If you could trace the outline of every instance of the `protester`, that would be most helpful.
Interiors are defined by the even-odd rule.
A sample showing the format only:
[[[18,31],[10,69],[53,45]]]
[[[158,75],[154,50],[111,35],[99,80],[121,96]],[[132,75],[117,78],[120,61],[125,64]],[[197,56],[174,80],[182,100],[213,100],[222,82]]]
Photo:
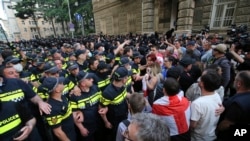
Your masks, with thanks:
[[[148,113],[138,113],[133,116],[130,124],[124,134],[126,140],[141,141],[170,141],[170,135],[168,127],[164,121],[160,118],[155,115]]]

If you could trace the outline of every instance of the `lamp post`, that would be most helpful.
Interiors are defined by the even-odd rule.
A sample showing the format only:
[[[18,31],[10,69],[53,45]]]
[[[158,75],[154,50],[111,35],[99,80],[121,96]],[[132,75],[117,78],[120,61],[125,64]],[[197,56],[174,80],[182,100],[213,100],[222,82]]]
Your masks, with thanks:
[[[0,24],[0,30],[4,35],[7,42],[9,42],[4,30],[2,27],[1,22]]]
[[[74,29],[74,25],[72,23],[71,12],[69,2],[69,0],[67,0],[68,8],[68,12],[70,20],[69,28],[70,28],[72,38],[74,38],[74,33],[73,35]]]

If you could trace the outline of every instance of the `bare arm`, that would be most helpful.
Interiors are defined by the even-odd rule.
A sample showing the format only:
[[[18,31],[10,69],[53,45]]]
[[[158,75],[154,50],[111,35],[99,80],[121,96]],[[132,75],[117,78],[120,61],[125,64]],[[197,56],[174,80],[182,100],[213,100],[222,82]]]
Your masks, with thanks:
[[[34,127],[36,123],[36,119],[34,118],[30,119],[30,120],[26,122],[25,126],[20,130],[20,131],[24,132],[18,137],[13,139],[16,140],[25,140],[30,134],[33,129],[33,127]]]
[[[39,106],[40,113],[42,114],[43,111],[45,114],[50,114],[51,110],[51,105],[50,105],[42,100],[37,94],[35,97],[34,95],[34,97],[30,99],[32,103],[33,103]]]
[[[197,121],[195,121],[191,120],[190,123],[190,129],[193,130],[197,125]]]
[[[125,41],[121,44],[114,50],[114,54],[117,55],[118,53],[126,44],[131,43],[129,42],[131,41],[127,40]]]
[[[80,111],[75,111],[74,113],[73,111],[73,116],[75,125],[77,126],[82,136],[88,136],[89,131],[88,130],[88,129],[83,126],[82,122],[84,121],[83,117],[83,113]]]
[[[70,140],[64,132],[61,127],[62,126],[55,128],[54,127],[53,132],[60,141],[70,141]]]
[[[151,77],[150,82],[147,80],[146,81],[147,87],[149,90],[153,90],[155,88],[157,81],[157,77]]]
[[[233,56],[236,61],[240,63],[243,63],[244,61],[244,59],[235,52],[235,46],[233,43],[231,49],[230,47],[230,52]]]
[[[99,107],[99,111],[98,111],[101,116],[101,117],[105,124],[106,128],[107,128],[111,129],[112,127],[111,123],[108,121],[106,114],[108,110],[108,107],[102,107],[100,104]]]

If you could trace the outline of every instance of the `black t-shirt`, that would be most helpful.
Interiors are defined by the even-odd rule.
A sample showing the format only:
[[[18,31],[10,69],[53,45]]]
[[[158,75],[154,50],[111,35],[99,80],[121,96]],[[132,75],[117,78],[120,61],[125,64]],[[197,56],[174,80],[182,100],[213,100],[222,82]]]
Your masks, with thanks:
[[[88,62],[86,60],[83,64],[79,64],[77,61],[77,63],[79,67],[80,72],[81,71],[83,71],[87,70],[88,66]]]
[[[122,116],[126,117],[127,115],[128,109],[126,101],[126,93],[127,95],[126,87],[121,87],[119,88],[115,86],[111,83],[111,84],[107,86],[107,87],[103,92],[100,100],[100,104],[104,106],[108,106],[108,110],[107,115],[108,120],[112,123],[112,121],[116,119],[118,117],[122,117]]]
[[[62,96],[62,101],[60,101],[50,98],[48,99],[48,103],[50,104],[52,108],[51,109],[51,113],[48,115],[46,115],[46,119],[48,123],[49,126],[53,129],[53,128],[57,128],[61,126],[62,129],[69,139],[72,141],[76,140],[76,136],[72,111],[70,104],[66,98],[67,97]]]
[[[101,94],[101,91],[96,87],[98,86],[94,85],[90,88],[90,91],[88,92],[81,92],[81,95],[79,96],[72,95],[70,98],[70,100],[72,107],[73,111],[77,110],[81,110],[82,111],[84,116],[84,120],[83,124],[89,131],[91,133],[95,131],[96,131],[97,127],[99,113],[98,112],[98,107]]]
[[[7,102],[0,102],[0,140],[3,141],[8,141],[12,140],[14,135],[22,128],[22,123],[26,123],[28,121],[33,118],[26,104],[21,102],[15,102],[9,101]]]
[[[25,98],[26,99],[30,99],[37,95],[36,94],[29,85],[22,81],[23,80],[11,78],[6,78],[8,79],[4,79],[3,84],[0,88],[1,91],[0,98],[1,101],[12,101],[16,102],[21,101]]]

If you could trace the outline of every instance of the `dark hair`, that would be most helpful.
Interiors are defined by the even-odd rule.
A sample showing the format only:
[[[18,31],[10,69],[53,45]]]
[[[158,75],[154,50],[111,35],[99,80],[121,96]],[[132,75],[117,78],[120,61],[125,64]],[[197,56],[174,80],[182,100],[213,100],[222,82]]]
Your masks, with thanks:
[[[240,71],[237,75],[238,79],[240,79],[241,80],[243,85],[244,85],[244,88],[250,89],[250,71]]]
[[[143,95],[138,93],[133,93],[135,94],[132,94],[128,100],[128,102],[130,105],[130,107],[133,113],[138,113],[142,112],[146,104],[146,102]]]
[[[89,63],[89,67],[94,64],[94,63],[97,59],[95,57],[91,57],[88,61]]]
[[[129,53],[132,48],[133,47],[127,46],[126,48],[125,46],[123,53],[124,55],[128,53],[128,51]]]
[[[1,55],[4,60],[8,57],[13,55],[13,51],[9,50],[5,50],[1,52]]]
[[[157,51],[159,48],[159,46],[154,44],[152,45],[150,45],[150,50],[152,48],[156,48]]]
[[[167,94],[167,95],[172,96],[177,94],[177,92],[178,94],[180,90],[180,86],[176,79],[172,78],[167,78],[165,82],[164,83],[164,88]]]
[[[205,91],[206,90],[210,92],[211,92],[217,89],[221,86],[221,81],[222,81],[221,77],[216,70],[213,70],[209,69],[205,71],[207,72],[201,76],[201,80],[203,83]]]
[[[218,72],[220,67],[218,64],[211,64],[207,66],[207,70],[208,69],[214,70]]]

